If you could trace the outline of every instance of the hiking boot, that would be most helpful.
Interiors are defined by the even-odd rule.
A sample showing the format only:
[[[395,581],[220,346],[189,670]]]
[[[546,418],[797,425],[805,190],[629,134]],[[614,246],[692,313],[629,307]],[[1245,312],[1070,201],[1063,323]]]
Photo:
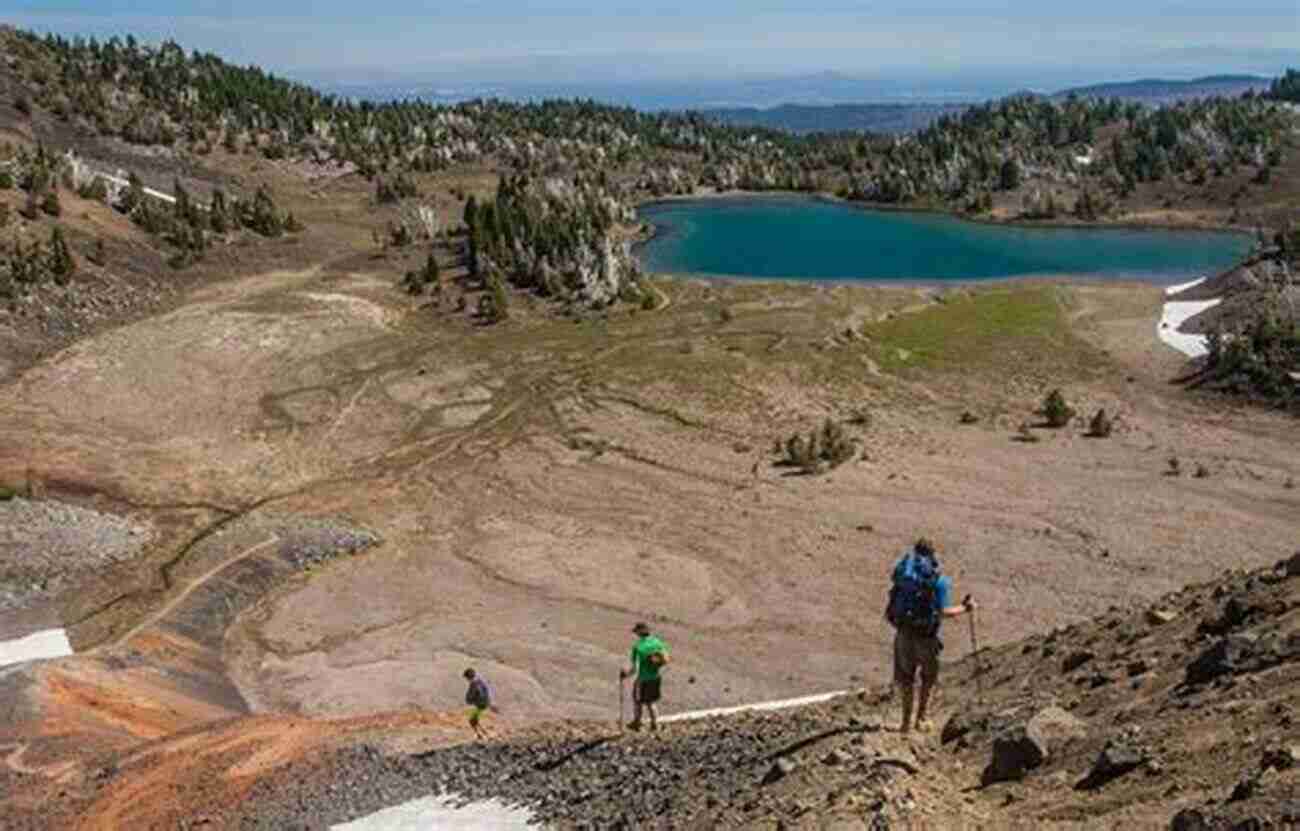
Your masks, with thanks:
[[[632,721],[627,724],[627,728],[632,731],[639,731],[641,727],[641,721]]]

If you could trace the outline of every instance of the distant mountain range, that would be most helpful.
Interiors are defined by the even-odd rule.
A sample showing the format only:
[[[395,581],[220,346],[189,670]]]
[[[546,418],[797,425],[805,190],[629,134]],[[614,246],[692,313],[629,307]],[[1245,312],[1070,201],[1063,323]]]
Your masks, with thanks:
[[[731,125],[763,127],[801,134],[819,132],[862,131],[880,133],[904,133],[922,129],[944,114],[958,112],[965,108],[966,104],[920,103],[898,103],[870,104],[805,105],[788,104],[766,109],[751,107],[702,110],[702,114],[719,122]]]
[[[821,105],[787,104],[769,108],[747,107],[704,109],[701,113],[725,124],[777,129],[799,134],[818,132],[864,131],[879,133],[903,133],[922,129],[945,114],[961,111],[968,104],[950,103],[910,102],[906,103],[866,103]],[[1236,97],[1248,91],[1262,92],[1268,89],[1271,79],[1253,75],[1213,75],[1190,80],[1148,79],[1073,87],[1047,95],[1054,99],[1063,99],[1072,95],[1093,98],[1117,98],[1152,105],[1161,105],[1189,99],[1211,97]],[[1042,94],[1028,90],[1017,94],[1032,95]]]
[[[436,104],[450,104],[474,98],[495,98],[518,101],[582,98],[647,111],[697,111],[722,123],[784,130],[796,133],[856,131],[903,133],[921,129],[945,114],[959,111],[968,105],[1013,94],[1015,86],[974,78],[921,81],[855,78],[828,72],[801,76],[726,80],[666,81],[472,82],[461,79],[436,82],[387,78],[348,83],[304,77],[325,91],[349,98],[371,100],[420,99]],[[1265,91],[1271,79],[1262,76],[1218,74],[1184,81],[1155,78],[1072,87],[1049,93],[1051,79],[1034,78],[1042,87],[1017,93],[1062,98],[1072,94],[1084,97],[1113,97],[1155,105],[1197,97],[1220,96],[1236,97],[1248,90]]]
[[[1071,88],[1055,93],[1052,97],[1063,98],[1073,94],[1081,97],[1114,98],[1140,101],[1144,103],[1167,103],[1194,98],[1216,97],[1236,97],[1248,91],[1262,92],[1268,89],[1271,79],[1253,75],[1213,75],[1186,81],[1151,78],[1125,82],[1105,83]]]

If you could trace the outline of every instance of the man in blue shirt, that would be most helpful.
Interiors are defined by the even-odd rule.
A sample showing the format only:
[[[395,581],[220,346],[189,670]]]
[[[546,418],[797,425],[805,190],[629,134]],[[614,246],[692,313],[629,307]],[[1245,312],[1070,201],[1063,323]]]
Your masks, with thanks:
[[[930,696],[939,672],[939,655],[943,646],[938,634],[943,618],[956,617],[973,611],[976,605],[969,597],[960,605],[949,605],[952,592],[950,578],[940,575],[933,544],[923,536],[896,566],[887,617],[896,628],[894,647],[894,683],[899,689],[902,706],[901,733],[909,733],[914,723],[912,719],[913,687],[918,671],[922,680],[915,716],[915,726],[923,733],[933,728],[926,715]],[[917,623],[900,606],[905,605],[908,591],[930,605],[929,615],[910,615],[928,619],[928,623]]]

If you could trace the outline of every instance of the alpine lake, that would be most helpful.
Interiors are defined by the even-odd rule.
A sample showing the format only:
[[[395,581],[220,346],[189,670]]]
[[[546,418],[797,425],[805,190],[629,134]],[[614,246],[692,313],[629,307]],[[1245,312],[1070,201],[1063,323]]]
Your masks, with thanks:
[[[651,203],[641,207],[640,217],[654,226],[655,234],[638,249],[644,267],[656,273],[742,278],[919,283],[978,281],[1032,276],[1130,280],[1167,284],[1213,275],[1232,266],[1251,251],[1255,242],[1250,235],[1224,232],[1121,228],[1020,226],[974,222],[936,213],[871,210],[826,199],[783,195],[722,197]]]

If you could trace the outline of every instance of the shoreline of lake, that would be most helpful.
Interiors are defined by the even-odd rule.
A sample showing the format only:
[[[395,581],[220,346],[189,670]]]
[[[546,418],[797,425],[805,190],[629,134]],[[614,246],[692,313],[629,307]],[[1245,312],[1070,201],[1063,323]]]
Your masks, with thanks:
[[[632,205],[636,211],[659,205],[735,200],[742,201],[769,198],[783,198],[825,202],[864,211],[892,214],[915,214],[941,216],[972,224],[1021,228],[1043,228],[1154,231],[1175,231],[1217,233],[1255,237],[1256,228],[1211,222],[1171,222],[1130,220],[1083,220],[1076,217],[1028,218],[1019,216],[971,215],[950,208],[907,205],[850,200],[831,193],[781,190],[742,190],[720,191],[713,190],[687,194],[672,194],[638,200]]]
[[[1190,275],[1213,276],[1249,256],[1258,244],[1251,232],[1217,226],[1047,220],[1021,221],[967,217],[953,212],[905,206],[885,206],[852,201],[833,196],[793,191],[711,191],[688,195],[675,195],[641,201],[637,206],[640,223],[633,250],[648,272],[707,280],[728,279],[895,285],[953,285],[1024,279],[1125,282],[1164,286]],[[973,274],[959,267],[945,275],[927,273],[924,262],[917,269],[901,268],[890,274],[824,274],[825,266],[791,267],[788,274],[742,268],[722,271],[706,267],[666,267],[649,248],[678,233],[678,224],[645,215],[647,211],[711,206],[721,203],[743,207],[802,204],[813,206],[823,205],[881,218],[911,216],[918,218],[918,230],[924,235],[924,224],[933,223],[942,237],[953,228],[998,229],[1031,235],[1074,232],[1076,239],[1063,241],[1077,246],[1089,244],[1078,239],[1078,235],[1132,234],[1139,237],[1156,237],[1164,233],[1226,238],[1224,245],[1239,249],[1227,257],[1214,257],[1212,251],[1204,254],[1213,264],[1188,262],[1188,257],[1166,269],[1143,262],[1131,267],[1074,269],[1048,258],[1041,270],[1032,269],[1032,262],[1008,263],[1005,272],[992,265],[986,272],[975,266]],[[1131,257],[1150,260],[1154,241],[1138,239]],[[1041,257],[1051,244],[1036,242]],[[958,250],[969,260],[978,251]],[[968,243],[988,244],[988,240],[973,237]]]

